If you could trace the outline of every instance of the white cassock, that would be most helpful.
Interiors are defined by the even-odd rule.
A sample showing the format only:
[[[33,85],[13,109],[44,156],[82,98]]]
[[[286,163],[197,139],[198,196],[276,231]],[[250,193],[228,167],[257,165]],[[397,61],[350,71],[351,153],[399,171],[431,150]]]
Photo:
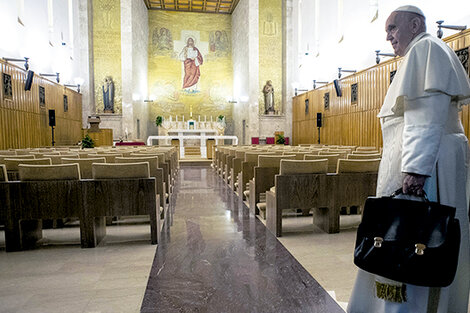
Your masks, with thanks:
[[[440,40],[426,33],[421,33],[410,44],[385,98],[384,103],[378,116],[381,120],[384,148],[378,176],[377,196],[388,196],[402,185],[405,172],[431,176],[426,179],[425,190],[432,202],[437,200],[437,180],[440,202],[456,208],[456,217],[460,220],[461,240],[458,269],[454,281],[449,287],[437,289],[404,284],[359,270],[348,308],[349,313],[425,313],[429,312],[450,313],[466,313],[470,287],[470,248],[469,244],[468,191],[469,147],[458,113],[462,105],[470,102],[470,84],[466,73],[453,50]],[[394,301],[384,300],[383,292],[379,297],[377,290],[384,287],[403,292],[405,301],[399,299]]]

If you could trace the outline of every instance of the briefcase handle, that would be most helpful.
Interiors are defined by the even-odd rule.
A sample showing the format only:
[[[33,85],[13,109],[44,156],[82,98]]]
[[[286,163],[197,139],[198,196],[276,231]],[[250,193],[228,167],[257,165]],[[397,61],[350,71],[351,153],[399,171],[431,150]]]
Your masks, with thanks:
[[[404,189],[400,188],[398,189],[391,194],[390,197],[392,197],[392,198],[397,196],[401,194],[403,194],[403,190]],[[430,202],[425,191],[423,189],[423,194],[422,198],[424,198],[425,202]],[[418,195],[417,197],[419,197]]]

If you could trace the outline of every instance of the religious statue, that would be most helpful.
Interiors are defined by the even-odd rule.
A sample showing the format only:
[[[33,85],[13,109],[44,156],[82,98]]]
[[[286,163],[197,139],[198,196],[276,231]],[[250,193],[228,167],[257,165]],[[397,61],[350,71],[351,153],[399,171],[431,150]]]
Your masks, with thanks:
[[[274,109],[274,89],[272,85],[272,81],[268,80],[262,91],[264,95],[265,109],[265,114],[274,114],[275,110]]]
[[[114,113],[114,83],[111,76],[106,76],[104,80],[104,83],[102,87],[103,93],[104,113]]]
[[[187,40],[187,44],[180,53],[179,58],[184,64],[184,74],[183,89],[189,89],[191,86],[193,90],[197,90],[197,84],[199,80],[200,75],[200,71],[199,66],[203,64],[203,58],[199,50],[195,46],[194,39],[190,37]]]

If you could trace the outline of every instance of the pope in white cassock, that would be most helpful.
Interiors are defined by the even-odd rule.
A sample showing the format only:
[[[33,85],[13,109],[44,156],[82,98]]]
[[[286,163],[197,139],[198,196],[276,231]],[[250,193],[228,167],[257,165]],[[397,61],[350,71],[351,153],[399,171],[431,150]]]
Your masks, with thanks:
[[[424,13],[418,8],[413,6],[403,6],[392,12],[386,23],[387,40],[391,42],[396,54],[404,58],[388,91],[379,115],[382,127],[384,148],[378,176],[377,196],[388,196],[401,186],[405,193],[420,196],[424,190],[432,201],[436,201],[438,192],[440,203],[457,208],[455,217],[459,219],[461,231],[461,240],[458,269],[453,283],[449,287],[436,289],[405,284],[374,275],[359,269],[352,295],[348,307],[349,313],[420,313],[437,312],[467,313],[470,284],[470,262],[468,200],[469,193],[467,189],[469,161],[469,151],[468,142],[458,115],[461,106],[470,102],[470,83],[467,74],[452,49],[439,39],[426,33]],[[400,297],[395,297],[394,293],[400,293]]]

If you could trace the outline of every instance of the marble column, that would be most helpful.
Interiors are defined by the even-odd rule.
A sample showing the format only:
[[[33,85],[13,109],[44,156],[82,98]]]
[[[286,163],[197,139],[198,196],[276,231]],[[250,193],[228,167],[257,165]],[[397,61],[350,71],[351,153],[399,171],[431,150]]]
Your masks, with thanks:
[[[139,134],[142,140],[147,138],[147,130],[148,110],[147,105],[143,100],[147,98],[148,48],[148,11],[143,1],[127,0],[121,0],[121,51],[122,87],[122,128],[123,134],[127,128],[129,134],[128,139],[136,139]],[[138,130],[137,120],[140,120],[140,129]]]
[[[283,106],[285,117],[284,136],[289,137],[292,144],[292,115],[293,109],[292,98],[294,95],[294,91],[292,84],[295,79],[295,60],[297,55],[294,50],[295,46],[294,33],[294,27],[293,4],[294,6],[293,0],[284,0],[283,29],[284,34],[283,39],[284,40],[283,47],[283,71],[284,75],[283,80]]]
[[[246,1],[249,2],[248,22],[249,24],[249,78],[249,92],[248,92],[250,100],[248,107],[249,116],[248,121],[248,130],[247,132],[248,138],[261,136],[260,135],[259,106],[258,100],[260,91],[259,88],[259,1],[257,0]]]
[[[78,57],[79,67],[79,76],[84,79],[83,85],[81,86],[82,102],[82,127],[87,129],[87,117],[95,113],[96,112],[94,96],[94,80],[93,57],[93,46],[92,42],[93,34],[93,27],[92,0],[79,0],[79,7],[78,11],[79,19],[79,53]]]
[[[132,91],[133,83],[133,61],[132,54],[133,50],[132,25],[132,4],[133,0],[121,0],[121,58],[122,92],[122,122],[121,126],[123,135],[127,129],[128,139],[135,138],[134,124],[133,119],[133,89]]]

